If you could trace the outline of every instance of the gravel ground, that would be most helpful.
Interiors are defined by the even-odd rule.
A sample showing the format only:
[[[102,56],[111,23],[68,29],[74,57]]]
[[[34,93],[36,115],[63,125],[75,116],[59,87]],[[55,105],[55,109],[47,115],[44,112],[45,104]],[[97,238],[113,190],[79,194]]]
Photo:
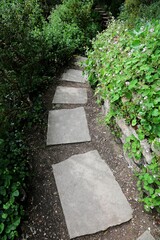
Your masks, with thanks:
[[[112,170],[115,177],[121,187],[133,210],[133,218],[129,222],[116,226],[110,228],[103,232],[100,232],[95,234],[76,238],[78,240],[135,240],[145,231],[149,229],[156,240],[160,240],[160,226],[156,220],[155,216],[145,213],[142,204],[138,202],[138,193],[136,189],[136,179],[124,158],[121,142],[112,135],[109,128],[104,125],[104,117],[102,114],[101,107],[96,104],[96,99],[91,88],[90,88],[88,84],[81,84],[59,81],[58,78],[53,81],[53,85],[46,92],[43,99],[47,110],[44,115],[44,119],[45,123],[44,127],[35,126],[28,138],[33,157],[31,163],[32,167],[31,172],[31,176],[28,183],[29,186],[27,194],[26,209],[27,216],[21,227],[22,233],[20,240],[69,240],[69,237],[63,213],[52,170],[52,164],[53,164],[63,161],[73,155],[84,153],[91,150],[97,150],[101,156],[106,162]],[[46,147],[47,118],[49,110],[53,109],[52,103],[53,96],[57,85],[62,86],[87,87],[88,95],[88,103],[84,106],[86,113],[92,142],[73,144],[61,145]],[[83,105],[60,105],[56,104],[54,109],[69,108],[79,107]]]

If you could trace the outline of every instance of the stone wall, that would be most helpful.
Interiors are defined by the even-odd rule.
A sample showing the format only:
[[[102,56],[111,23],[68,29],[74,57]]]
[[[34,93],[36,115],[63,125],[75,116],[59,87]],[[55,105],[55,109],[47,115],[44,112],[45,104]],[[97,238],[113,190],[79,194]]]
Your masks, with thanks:
[[[136,132],[132,126],[126,124],[125,119],[121,118],[122,119],[116,118],[116,122],[121,131],[122,135],[121,136],[121,140],[124,145],[125,142],[127,137],[134,135],[140,142],[140,143],[142,150],[143,158],[142,160],[143,164],[150,164],[152,159],[154,156],[155,155],[160,155],[160,152],[155,149],[153,145],[154,144],[150,145],[147,140],[148,139],[141,140],[140,141]],[[108,99],[106,99],[102,107],[102,111],[104,115],[107,115],[109,113],[110,109],[110,103]],[[130,159],[124,151],[124,156],[126,160],[130,166],[135,166],[135,162],[134,159]]]

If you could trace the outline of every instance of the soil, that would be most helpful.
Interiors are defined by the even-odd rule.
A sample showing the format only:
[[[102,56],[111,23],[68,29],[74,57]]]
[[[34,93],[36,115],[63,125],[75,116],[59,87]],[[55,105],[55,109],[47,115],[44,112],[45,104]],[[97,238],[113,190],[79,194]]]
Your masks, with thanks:
[[[106,162],[112,170],[115,177],[121,187],[133,210],[133,218],[129,222],[116,226],[110,228],[103,232],[96,233],[92,235],[84,236],[76,238],[78,240],[135,240],[144,232],[149,229],[156,240],[160,239],[160,228],[154,216],[144,212],[143,205],[138,202],[138,193],[136,187],[136,179],[131,168],[128,165],[124,158],[122,144],[116,137],[112,135],[111,130],[104,125],[104,117],[102,114],[101,107],[96,104],[96,98],[88,84],[82,84],[59,81],[59,76],[53,80],[53,84],[46,92],[43,97],[43,99],[46,109],[44,116],[43,116],[45,124],[41,127],[37,126],[33,129],[28,138],[31,149],[32,159],[31,164],[29,186],[27,194],[26,207],[27,216],[21,227],[22,233],[20,240],[70,240],[68,233],[54,177],[52,170],[52,164],[58,163],[66,159],[75,154],[81,154],[93,150],[97,150],[101,156]],[[57,85],[80,87],[87,87],[88,95],[88,103],[85,105],[55,105],[54,109],[68,108],[72,108],[80,106],[84,106],[86,113],[91,137],[92,141],[84,143],[60,145],[47,147],[46,145],[47,119],[49,110],[53,109],[52,101],[54,94]]]

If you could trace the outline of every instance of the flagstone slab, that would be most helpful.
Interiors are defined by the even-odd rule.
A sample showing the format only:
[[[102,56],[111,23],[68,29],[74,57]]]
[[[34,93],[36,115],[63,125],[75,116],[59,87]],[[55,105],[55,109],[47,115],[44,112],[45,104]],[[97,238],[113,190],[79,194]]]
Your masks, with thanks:
[[[49,112],[48,124],[47,141],[47,145],[54,145],[61,144],[74,143],[90,141],[91,140],[88,127],[85,111],[83,107],[78,107],[80,108],[68,109],[54,110]]]
[[[56,103],[73,104],[85,104],[87,101],[87,90],[84,88],[80,88],[68,87],[58,86],[55,93],[52,103]]]
[[[83,67],[82,68],[86,65],[85,62],[87,59],[86,57],[79,56],[75,56],[74,59],[74,65],[79,67]]]
[[[80,70],[72,69],[67,70],[65,73],[62,74],[61,80],[66,81],[74,82],[85,83],[87,81],[87,77],[82,75],[83,72]]]
[[[70,238],[74,238],[80,236],[91,234],[104,230],[112,226],[118,225],[128,221],[132,218],[132,210],[119,185],[115,179],[110,169],[103,159],[102,160],[98,152],[95,150],[83,154],[75,155],[64,161],[58,164],[52,165],[58,191],[70,237]]]
[[[148,230],[144,232],[137,240],[155,240],[155,238],[151,235],[149,231]]]

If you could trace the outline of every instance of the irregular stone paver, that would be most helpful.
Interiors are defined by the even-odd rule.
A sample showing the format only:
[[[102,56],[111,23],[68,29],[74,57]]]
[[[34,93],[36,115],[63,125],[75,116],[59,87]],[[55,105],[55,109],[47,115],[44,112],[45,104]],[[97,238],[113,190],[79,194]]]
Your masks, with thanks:
[[[144,232],[137,240],[155,240],[153,236],[152,236],[148,230]]]
[[[62,75],[61,80],[75,82],[85,83],[87,81],[87,77],[85,77],[82,75],[82,71],[80,70],[70,69],[68,70],[64,73]]]
[[[74,65],[80,67],[82,67],[82,69],[85,65],[85,61],[88,59],[85,57],[79,56],[75,56],[74,59]]]
[[[52,165],[55,178],[59,194],[67,225],[70,237],[73,238],[84,235],[95,233],[99,231],[104,230],[111,226],[118,225],[131,219],[132,217],[132,210],[118,183],[116,181],[110,169],[103,159],[102,160],[98,152],[96,151],[91,151],[84,154],[75,155],[64,161],[58,164]]]
[[[47,141],[47,145],[53,145],[70,143],[74,143],[90,141],[91,139],[89,133],[85,111],[83,107],[78,107],[80,108],[70,109],[66,109],[50,111],[49,114],[48,124]]]
[[[83,62],[87,60],[87,57],[79,56],[75,56],[74,59],[76,62]]]
[[[87,101],[87,90],[84,88],[80,88],[66,87],[58,86],[55,93],[52,103],[56,103],[73,104],[85,104]]]

